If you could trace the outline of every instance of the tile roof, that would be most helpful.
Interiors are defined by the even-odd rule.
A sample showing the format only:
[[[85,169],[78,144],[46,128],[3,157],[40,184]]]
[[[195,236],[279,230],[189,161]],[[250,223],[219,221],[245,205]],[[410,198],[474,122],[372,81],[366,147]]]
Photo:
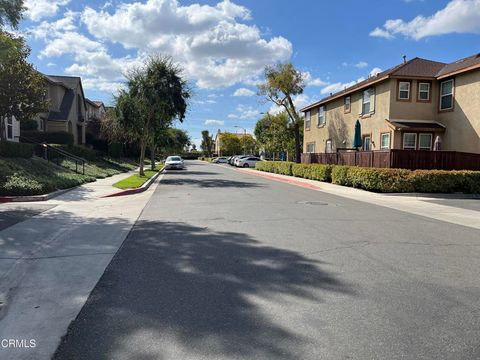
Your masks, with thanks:
[[[299,110],[306,111],[320,105],[349,94],[373,84],[384,80],[390,77],[407,77],[430,78],[434,79],[444,77],[456,73],[479,67],[480,69],[480,53],[449,64],[429,60],[416,57],[404,63],[398,65],[372,76],[367,79],[324,98]]]

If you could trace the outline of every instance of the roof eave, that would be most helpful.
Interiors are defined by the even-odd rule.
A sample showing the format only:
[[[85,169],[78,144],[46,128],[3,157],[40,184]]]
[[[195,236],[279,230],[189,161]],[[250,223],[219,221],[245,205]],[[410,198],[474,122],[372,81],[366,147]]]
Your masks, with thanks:
[[[445,78],[450,77],[455,75],[473,70],[480,68],[480,63],[472,66],[461,69],[448,73],[442,75],[437,77],[436,79],[440,80]]]
[[[301,113],[312,109],[319,106],[320,105],[325,104],[342,97],[353,93],[360,90],[367,88],[372,85],[383,81],[391,77],[390,75],[387,75],[373,81],[367,83],[359,87],[349,90],[348,88],[339,93],[335,94],[330,97],[323,99],[317,102],[300,109]]]

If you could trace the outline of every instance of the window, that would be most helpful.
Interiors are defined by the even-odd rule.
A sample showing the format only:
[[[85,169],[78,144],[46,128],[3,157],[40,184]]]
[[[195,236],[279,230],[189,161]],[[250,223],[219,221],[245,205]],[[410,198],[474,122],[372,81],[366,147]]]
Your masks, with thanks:
[[[366,151],[370,151],[371,149],[371,137],[368,135],[363,137],[363,150]]]
[[[414,150],[416,149],[417,135],[416,133],[404,133],[403,138],[403,149],[410,149]]]
[[[326,140],[326,145],[325,152],[328,153],[332,153],[333,151],[332,144],[332,140]]]
[[[6,126],[7,134],[7,139],[12,140],[13,140],[13,121],[11,117],[7,118],[7,128]]]
[[[431,150],[432,146],[432,134],[421,133],[420,135],[419,133],[419,150]]]
[[[398,95],[398,99],[401,100],[409,100],[410,98],[410,89],[411,83],[408,81],[399,81]]]
[[[309,153],[314,153],[315,149],[315,143],[307,143],[306,152]]]
[[[318,119],[317,126],[324,126],[326,122],[326,111],[325,106],[320,106],[318,113]]]
[[[389,149],[390,147],[390,133],[382,133],[381,135],[380,148],[383,149]]]
[[[453,79],[445,81],[440,84],[440,110],[448,110],[453,108],[453,93],[454,83]]]
[[[368,114],[373,112],[374,110],[374,96],[375,92],[373,88],[371,88],[364,91],[363,90],[362,101],[362,110],[361,114]]]
[[[305,129],[308,130],[310,129],[311,123],[311,115],[310,111],[306,111],[308,112],[305,112]]]
[[[350,96],[346,96],[344,99],[344,113],[350,113],[351,109],[351,98]]]
[[[420,82],[418,85],[418,100],[423,101],[429,101],[430,99],[430,83],[428,83]]]

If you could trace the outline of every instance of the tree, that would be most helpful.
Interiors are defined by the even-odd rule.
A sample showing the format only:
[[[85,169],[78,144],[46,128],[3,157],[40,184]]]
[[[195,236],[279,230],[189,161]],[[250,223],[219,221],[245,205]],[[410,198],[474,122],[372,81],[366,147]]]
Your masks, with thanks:
[[[259,85],[259,95],[263,96],[268,100],[285,109],[289,117],[294,132],[295,146],[295,160],[298,164],[301,159],[301,150],[300,127],[302,119],[295,106],[293,100],[293,96],[302,94],[305,86],[304,78],[301,72],[297,71],[291,63],[286,63],[266,67],[264,72],[265,78],[265,83]]]
[[[30,49],[26,45],[24,39],[0,30],[0,139],[4,140],[6,136],[5,127],[5,119],[12,119],[14,116],[18,121],[30,120],[39,113],[46,111],[47,104],[45,100],[46,90],[43,76],[26,60],[30,53]]]
[[[212,155],[213,137],[210,135],[208,130],[204,130],[200,133],[202,134],[202,139],[201,146],[200,146],[204,153],[206,153],[210,158]]]
[[[243,147],[242,143],[240,139],[237,135],[229,133],[222,133],[220,136],[220,150],[222,155],[232,155],[239,154],[243,152]]]
[[[184,151],[186,147],[190,145],[191,141],[189,136],[187,132],[181,129],[172,128],[168,128],[163,130],[160,137],[157,145],[161,150],[165,154],[171,154],[180,153]]]
[[[23,0],[0,0],[0,28],[4,27],[8,23],[12,28],[16,29],[20,20],[22,19],[22,14],[25,9]]]
[[[188,100],[191,96],[191,92],[182,76],[182,71],[180,67],[172,62],[169,57],[161,56],[150,56],[144,66],[133,69],[127,76],[127,89],[122,91],[116,100],[117,119],[121,128],[125,130],[129,137],[138,142],[140,150],[140,162],[139,175],[144,176],[144,163],[146,146],[150,146],[152,161],[152,169],[155,169],[155,150],[166,129],[177,119],[182,122],[186,113]]]
[[[255,128],[254,133],[258,141],[265,150],[267,152],[271,153],[286,152],[289,154],[295,153],[295,138],[293,128],[290,123],[287,112],[283,112],[278,114],[272,115],[268,114],[257,122]],[[303,138],[303,119],[300,125],[300,138]]]
[[[155,153],[156,147],[163,130],[171,126],[174,120],[177,119],[182,122],[186,114],[188,103],[188,99],[193,95],[187,83],[183,78],[183,70],[179,65],[174,63],[170,57],[154,55],[148,58],[145,68],[140,95],[144,97],[147,113],[149,131],[153,134],[150,139],[151,162],[152,170],[155,168]]]

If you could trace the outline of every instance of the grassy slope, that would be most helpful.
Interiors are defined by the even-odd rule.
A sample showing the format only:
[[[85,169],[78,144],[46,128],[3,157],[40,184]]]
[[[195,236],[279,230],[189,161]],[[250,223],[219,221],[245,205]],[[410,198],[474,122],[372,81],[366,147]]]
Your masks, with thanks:
[[[0,158],[0,195],[35,195],[48,193],[60,189],[70,188],[88,182],[95,181],[95,177],[86,175],[77,174],[65,169],[50,164],[40,159],[6,158]]]
[[[95,181],[96,178],[103,178],[133,169],[137,166],[133,163],[119,160],[107,159],[105,160],[99,159],[93,162],[88,162],[85,168],[85,175],[79,174],[46,162],[40,159],[4,158],[0,158],[0,195],[9,195],[13,196],[26,195],[34,195],[45,194],[60,189],[70,188],[88,182]],[[70,168],[75,170],[75,163],[71,162],[63,163]]]

